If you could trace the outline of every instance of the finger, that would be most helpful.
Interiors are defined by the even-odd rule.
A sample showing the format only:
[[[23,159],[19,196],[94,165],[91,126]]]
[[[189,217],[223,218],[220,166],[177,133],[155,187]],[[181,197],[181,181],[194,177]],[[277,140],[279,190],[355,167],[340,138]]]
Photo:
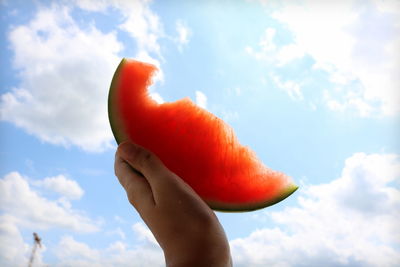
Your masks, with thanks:
[[[141,174],[136,171],[122,158],[117,154],[116,154],[114,167],[116,176],[118,177],[119,181],[125,190],[129,201],[142,216],[145,216],[146,211],[155,206],[153,194],[151,187],[146,179]]]
[[[168,203],[182,197],[182,195],[196,195],[191,187],[181,179],[166,168],[159,158],[151,152],[142,147],[129,142],[124,142],[118,146],[117,154],[131,165],[135,169],[144,175],[150,185],[156,205],[163,203]]]
[[[124,142],[119,145],[117,152],[119,156],[129,163],[130,166],[135,169],[146,177],[152,188],[157,187],[161,180],[166,176],[165,174],[170,172],[164,165],[158,157],[148,150],[138,145],[128,142]]]

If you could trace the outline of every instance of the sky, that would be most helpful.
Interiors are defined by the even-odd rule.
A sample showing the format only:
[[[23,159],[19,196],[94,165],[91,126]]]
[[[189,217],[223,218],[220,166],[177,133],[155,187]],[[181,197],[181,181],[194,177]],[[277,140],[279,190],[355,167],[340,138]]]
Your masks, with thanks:
[[[33,266],[164,266],[163,254],[151,233],[127,200],[125,193],[114,176],[113,163],[116,146],[107,117],[107,95],[113,73],[123,56],[156,64],[159,71],[150,90],[153,98],[161,102],[173,101],[188,96],[199,105],[223,119],[233,127],[241,143],[252,148],[267,166],[290,175],[300,188],[286,200],[265,209],[244,213],[216,213],[229,238],[234,266],[397,266],[400,262],[400,231],[396,222],[400,221],[400,20],[400,2],[396,0],[339,1],[293,0],[226,1],[74,0],[44,1],[0,0],[0,58],[0,266],[26,266],[32,249],[34,231],[42,238],[42,247],[37,251]]]

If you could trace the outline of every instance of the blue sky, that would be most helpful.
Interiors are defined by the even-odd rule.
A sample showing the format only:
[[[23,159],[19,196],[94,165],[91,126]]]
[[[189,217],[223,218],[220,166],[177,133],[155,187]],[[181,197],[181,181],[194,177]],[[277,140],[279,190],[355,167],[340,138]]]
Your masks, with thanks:
[[[235,214],[217,213],[229,238],[235,266],[395,266],[400,260],[400,233],[396,224],[400,219],[400,119],[400,65],[398,48],[400,44],[400,7],[398,1],[312,1],[209,1],[96,1],[92,0],[28,1],[2,0],[0,18],[1,35],[0,142],[0,266],[26,266],[32,245],[32,232],[37,231],[43,240],[43,246],[36,255],[35,266],[163,266],[163,255],[151,234],[127,200],[113,173],[113,162],[116,145],[108,123],[107,110],[107,94],[113,72],[122,57],[134,58],[156,64],[160,70],[150,93],[159,101],[173,101],[186,96],[228,122],[235,130],[241,142],[253,149],[266,165],[289,174],[301,187],[295,194],[277,205],[255,212]]]

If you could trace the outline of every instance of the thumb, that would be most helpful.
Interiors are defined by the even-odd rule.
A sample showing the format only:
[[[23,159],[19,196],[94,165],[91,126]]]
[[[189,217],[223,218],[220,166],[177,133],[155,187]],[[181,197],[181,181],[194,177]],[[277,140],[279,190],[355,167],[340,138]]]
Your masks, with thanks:
[[[127,141],[120,144],[117,150],[117,155],[127,162],[130,166],[144,176],[148,180],[151,185],[155,180],[159,180],[155,178],[168,171],[168,170],[161,161],[155,154],[148,150],[140,146],[128,141]]]

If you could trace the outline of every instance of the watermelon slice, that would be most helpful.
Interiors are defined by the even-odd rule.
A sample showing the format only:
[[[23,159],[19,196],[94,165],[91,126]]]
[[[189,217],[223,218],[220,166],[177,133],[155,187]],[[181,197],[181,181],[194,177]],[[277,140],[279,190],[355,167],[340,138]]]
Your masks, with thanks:
[[[123,59],[116,70],[110,87],[108,107],[111,127],[118,144],[128,139],[148,149],[157,155],[169,169],[186,181],[212,209],[223,211],[249,211],[272,205],[284,199],[290,195],[298,188],[289,177],[280,172],[274,171],[264,165],[249,148],[241,145],[234,133],[233,129],[222,120],[206,110],[199,107],[188,98],[172,102],[160,104],[150,98],[147,87],[151,85],[151,78],[156,70],[155,66],[133,60]]]

